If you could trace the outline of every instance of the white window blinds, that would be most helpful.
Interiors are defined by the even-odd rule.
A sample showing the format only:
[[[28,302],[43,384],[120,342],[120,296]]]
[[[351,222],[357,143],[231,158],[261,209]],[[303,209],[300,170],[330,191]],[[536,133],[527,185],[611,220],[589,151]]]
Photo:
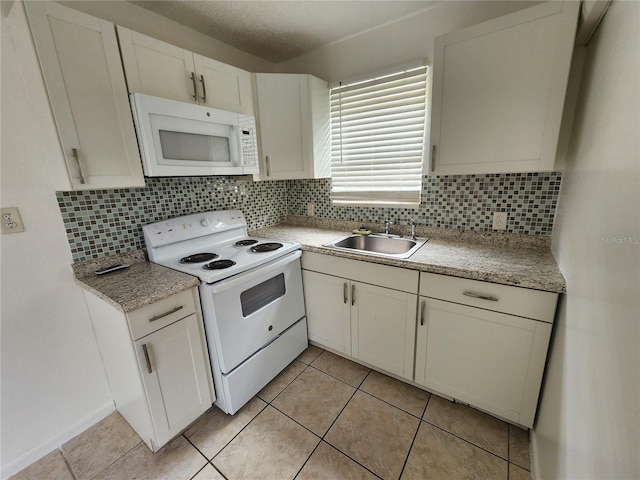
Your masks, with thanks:
[[[350,85],[341,85],[331,89],[331,172],[332,180],[331,199],[336,203],[416,205],[420,203],[423,152],[425,127],[427,66],[421,67]]]

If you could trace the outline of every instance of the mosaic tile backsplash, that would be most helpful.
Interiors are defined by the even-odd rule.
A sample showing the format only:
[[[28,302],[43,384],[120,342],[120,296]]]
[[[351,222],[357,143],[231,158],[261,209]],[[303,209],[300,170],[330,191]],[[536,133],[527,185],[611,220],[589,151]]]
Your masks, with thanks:
[[[313,203],[316,217],[371,223],[382,223],[387,218],[403,226],[413,220],[425,226],[490,232],[492,225],[491,211],[508,211],[507,232],[527,235],[550,236],[562,175],[558,172],[538,173],[472,175],[460,175],[437,177],[424,177],[421,206],[416,209],[333,206],[329,198],[331,179],[271,181],[254,182],[244,177],[207,177],[147,178],[145,188],[67,192],[57,192],[57,198],[64,222],[74,261],[88,260],[144,247],[141,225],[173,217],[209,210],[238,209],[244,212],[250,230],[283,222],[286,214],[306,215],[308,203]]]
[[[146,188],[138,188],[57,192],[57,197],[74,261],[82,261],[111,255],[145,247],[141,225],[173,217],[211,210],[237,209],[243,211],[250,229],[272,225],[282,222],[286,214],[286,181],[268,181],[254,182],[244,177],[193,177],[165,178],[145,178]]]
[[[347,207],[332,204],[329,198],[331,185],[330,179],[303,180],[287,180],[287,203],[288,213],[296,215],[306,215],[308,202],[314,204],[315,216],[366,223],[384,223],[385,219],[389,219],[400,225],[408,225],[412,220],[420,225],[443,228],[482,231],[492,231],[493,211],[508,212],[507,233],[549,236],[552,232],[553,222],[561,180],[561,172],[524,173],[473,175],[427,176],[423,178],[421,201],[419,209],[401,208]]]

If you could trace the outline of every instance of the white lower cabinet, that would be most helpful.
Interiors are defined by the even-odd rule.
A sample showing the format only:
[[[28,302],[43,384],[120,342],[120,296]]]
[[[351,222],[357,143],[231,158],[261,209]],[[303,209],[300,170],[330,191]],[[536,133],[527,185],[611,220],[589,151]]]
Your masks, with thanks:
[[[177,435],[210,408],[215,398],[197,290],[191,289],[125,314],[90,292],[85,294],[116,408],[140,436],[150,449],[155,452]]]
[[[351,310],[349,300],[350,280],[303,269],[302,271],[309,340],[329,348],[334,351],[351,355]]]
[[[405,292],[363,283],[352,283],[352,296],[354,296],[351,316],[352,344],[352,356],[368,364],[412,381],[413,372],[415,333],[415,318],[417,295]]]
[[[557,293],[547,292],[416,271],[308,252],[304,252],[302,259],[304,290],[307,314],[309,339],[313,343],[434,392],[472,406],[524,427],[533,426],[558,297]]]
[[[415,382],[435,392],[445,395],[526,427],[532,427],[552,328],[553,315],[558,294],[422,273],[419,292],[423,295],[439,295],[444,300],[420,296],[416,348]],[[474,306],[455,303],[466,297]],[[523,315],[506,314],[504,309]],[[537,317],[542,319],[525,318],[526,316]]]
[[[309,336],[311,341],[338,353],[344,354],[376,368],[411,381],[413,377],[415,330],[415,316],[417,300],[418,272],[313,253],[305,252],[302,257],[303,277]]]

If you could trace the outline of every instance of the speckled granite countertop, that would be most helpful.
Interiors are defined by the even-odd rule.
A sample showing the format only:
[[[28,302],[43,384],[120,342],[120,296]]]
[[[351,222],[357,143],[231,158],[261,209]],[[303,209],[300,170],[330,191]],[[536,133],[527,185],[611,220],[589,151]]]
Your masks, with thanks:
[[[125,313],[132,311],[185,290],[199,285],[199,278],[146,261],[143,250],[73,264],[73,268],[78,282],[82,287],[91,292]],[[96,269],[123,263],[130,264],[128,268],[101,275],[93,273]]]
[[[507,237],[496,236],[496,241],[492,242],[487,234],[478,234],[477,242],[472,241],[473,234],[458,235],[454,233],[444,237],[432,236],[434,232],[427,232],[430,240],[414,254],[406,260],[369,255],[328,248],[323,245],[348,234],[350,230],[338,230],[299,225],[282,224],[260,229],[250,232],[254,236],[298,242],[302,245],[302,250],[429,272],[552,292],[565,292],[565,281],[552,255],[546,242],[535,243],[528,239],[519,240]]]

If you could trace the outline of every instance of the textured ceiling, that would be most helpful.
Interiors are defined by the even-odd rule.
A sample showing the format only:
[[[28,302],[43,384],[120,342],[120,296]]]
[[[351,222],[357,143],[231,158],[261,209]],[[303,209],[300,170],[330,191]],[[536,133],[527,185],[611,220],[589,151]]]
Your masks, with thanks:
[[[379,0],[344,1],[330,0],[295,0],[283,1],[261,0],[212,1],[206,0],[156,1],[144,0],[129,0],[133,3],[242,50],[274,63],[279,63],[302,55],[319,47],[414,13],[441,2],[434,0],[393,1]]]

